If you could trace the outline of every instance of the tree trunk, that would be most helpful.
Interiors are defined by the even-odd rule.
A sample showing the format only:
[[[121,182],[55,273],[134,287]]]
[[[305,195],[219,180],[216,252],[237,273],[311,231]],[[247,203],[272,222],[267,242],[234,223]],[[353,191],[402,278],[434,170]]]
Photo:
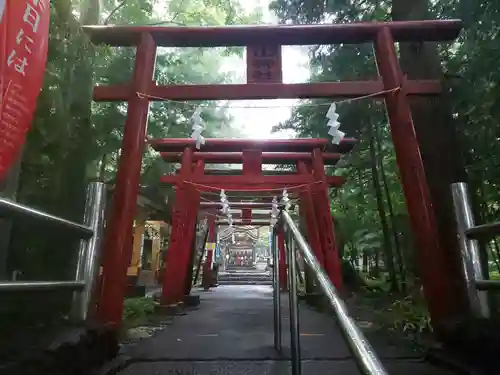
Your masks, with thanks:
[[[405,268],[399,236],[393,208],[392,200],[388,185],[383,163],[383,158],[380,134],[377,126],[374,131],[377,155],[377,163],[381,178],[381,182],[387,202],[389,218],[391,225],[391,231],[394,243],[394,253],[398,264],[399,278],[401,282],[401,289],[404,293],[406,290],[406,281]]]
[[[375,138],[373,130],[373,124],[369,122],[368,127],[369,148],[370,160],[370,165],[372,176],[372,181],[376,199],[377,209],[380,219],[384,242],[383,247],[385,262],[389,274],[391,289],[393,291],[398,291],[398,286],[392,251],[392,247],[386,213],[385,212],[384,204],[382,198],[383,194],[378,174],[377,165],[377,157],[375,147]]]
[[[8,275],[8,260],[12,231],[13,221],[7,218],[0,218],[0,280],[5,279],[10,279],[10,275]],[[5,198],[15,200],[19,185],[20,176],[22,165],[22,159],[23,149],[20,150],[19,156],[15,163],[11,167],[5,179],[0,184],[1,197]]]
[[[368,256],[366,251],[363,251],[362,258],[362,271],[365,273],[367,273],[369,269],[368,264]]]
[[[64,97],[64,108],[68,126],[65,134],[66,139],[57,162],[61,166],[53,183],[52,204],[49,211],[54,214],[76,222],[82,221],[85,204],[85,194],[87,182],[87,168],[93,157],[91,111],[93,84],[93,58],[95,54],[95,48],[81,29],[82,22],[93,24],[98,24],[99,0],[89,0],[81,3],[80,19],[75,18],[73,4],[68,0],[56,0],[53,4],[58,20],[65,28],[62,32],[66,34],[68,39],[67,50],[69,58],[67,68],[67,79],[69,90]],[[52,277],[71,277],[74,272],[74,266],[77,254],[76,248],[80,241],[67,238],[59,239],[60,233],[47,232],[45,240],[46,247],[52,247],[50,262],[59,265],[50,270]],[[90,19],[91,14],[95,19]]]

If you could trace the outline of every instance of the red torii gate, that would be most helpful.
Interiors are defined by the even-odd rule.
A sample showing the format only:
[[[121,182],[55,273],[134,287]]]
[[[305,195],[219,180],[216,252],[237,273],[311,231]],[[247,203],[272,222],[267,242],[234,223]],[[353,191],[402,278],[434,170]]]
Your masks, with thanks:
[[[177,302],[184,297],[184,290],[180,286],[185,285],[186,271],[193,266],[187,263],[189,251],[200,204],[200,193],[226,191],[267,192],[272,195],[280,195],[284,189],[297,194],[303,204],[301,214],[305,216],[309,241],[322,265],[337,288],[341,289],[341,271],[340,260],[334,234],[333,220],[331,215],[328,194],[328,186],[340,187],[345,180],[338,176],[326,176],[324,168],[324,151],[336,155],[330,164],[339,160],[339,156],[350,151],[357,141],[349,138],[335,146],[325,139],[295,139],[262,141],[243,139],[208,139],[201,149],[195,163],[193,150],[196,142],[192,139],[164,139],[151,141],[151,146],[171,162],[181,162],[181,167],[177,174],[162,177],[161,182],[176,186],[176,201],[174,206],[173,227],[169,250],[167,254],[163,285],[162,302],[167,303]],[[290,171],[285,174],[274,171],[266,171],[274,175],[266,175],[262,170],[264,151],[270,156],[266,162],[283,160],[287,164],[294,162],[290,155],[295,156],[296,171]],[[222,175],[216,171],[204,170],[204,163],[208,160],[214,164],[213,150],[217,150],[217,161],[221,163],[240,162],[242,166],[241,175],[236,175],[234,170]],[[251,208],[245,207],[242,211],[242,219],[234,224],[252,225],[269,224],[270,217],[266,220],[253,220]],[[242,159],[224,158],[224,153],[235,153]],[[219,199],[216,195],[215,202]]]
[[[126,283],[126,271],[131,250],[130,243],[143,150],[146,144],[146,132],[149,104],[153,100],[209,100],[299,98],[322,98],[343,99],[369,95],[382,97],[385,101],[411,224],[418,250],[417,259],[425,295],[433,322],[439,326],[462,314],[465,290],[462,286],[463,277],[446,266],[450,262],[456,262],[457,254],[446,253],[440,243],[430,196],[413,124],[408,99],[408,95],[432,95],[440,93],[441,87],[438,81],[410,81],[405,79],[400,69],[394,42],[454,40],[463,26],[459,20],[353,23],[349,24],[212,27],[105,26],[92,26],[84,28],[94,42],[116,46],[137,46],[136,58],[132,82],[119,85],[95,87],[94,99],[98,101],[128,101],[128,106],[114,199],[114,206],[107,228],[102,283],[98,314],[101,321],[119,324],[121,320]],[[251,72],[250,84],[222,85],[157,85],[153,80],[157,46],[176,47],[247,46],[248,50],[255,51],[264,43],[280,51],[279,46],[286,45],[332,44],[349,43],[359,44],[373,42],[380,77],[372,81],[333,82],[298,84],[281,84],[281,66],[267,73],[269,81],[262,83],[260,71]],[[194,153],[190,147],[182,156],[184,165],[191,165]],[[307,175],[307,166],[301,164],[299,172]],[[198,161],[200,166],[193,173],[199,173],[203,161]],[[176,213],[181,216],[188,212]]]

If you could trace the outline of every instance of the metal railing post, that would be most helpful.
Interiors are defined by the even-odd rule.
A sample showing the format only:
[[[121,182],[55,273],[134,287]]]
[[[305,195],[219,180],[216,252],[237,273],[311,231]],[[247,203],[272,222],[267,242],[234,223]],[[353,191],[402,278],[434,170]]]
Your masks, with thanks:
[[[204,228],[203,239],[203,243],[200,243],[200,246],[196,249],[200,248],[199,254],[197,259],[196,262],[196,268],[192,283],[193,287],[197,285],[200,272],[203,260],[204,255],[206,250],[206,244],[208,239],[209,233],[209,229],[208,225]],[[195,254],[196,256],[196,251]]]
[[[483,270],[481,264],[479,244],[477,240],[468,238],[467,234],[467,230],[475,227],[474,218],[470,201],[467,184],[463,182],[459,182],[451,184],[451,189],[458,232],[458,236],[461,253],[461,259],[463,272],[468,295],[469,302],[472,313],[478,317],[486,318],[490,316],[490,311],[488,301],[487,292],[478,290],[476,283],[484,280]]]
[[[101,255],[103,237],[105,218],[106,196],[106,185],[101,182],[93,182],[88,185],[86,200],[84,220],[84,224],[93,230],[93,236],[87,240],[81,240],[80,245],[76,270],[75,280],[84,282],[85,285],[82,291],[74,294],[72,307],[70,315],[73,320],[82,321],[87,319],[91,308],[91,304],[99,274]]]
[[[274,346],[277,351],[281,351],[282,346],[281,337],[282,337],[281,332],[280,292],[279,277],[279,252],[277,246],[277,234],[275,229],[273,226],[272,230],[271,251],[273,258],[273,296],[274,318]]]
[[[351,351],[362,374],[371,375],[388,375],[388,374],[372,347],[354,321],[348,314],[347,308],[333,285],[330,281],[327,274],[322,268],[314,254],[290,216],[288,212],[282,211],[282,216],[284,223],[288,228],[295,240],[298,247],[302,253],[305,261],[309,264],[322,290],[325,294],[337,318],[340,329],[348,346]]]
[[[299,317],[299,311],[297,289],[297,266],[294,239],[292,233],[287,231],[287,239],[286,244],[288,264],[289,307],[290,320],[291,349],[292,375],[301,375],[301,359],[300,340]]]

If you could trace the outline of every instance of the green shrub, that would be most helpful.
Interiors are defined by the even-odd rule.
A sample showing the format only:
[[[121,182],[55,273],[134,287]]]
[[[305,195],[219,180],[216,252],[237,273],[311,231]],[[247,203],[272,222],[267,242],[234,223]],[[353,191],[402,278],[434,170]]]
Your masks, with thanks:
[[[433,331],[430,322],[430,318],[425,304],[415,300],[413,296],[408,296],[403,299],[394,301],[387,310],[393,314],[394,320],[391,328],[397,331],[414,334],[429,332]]]
[[[153,299],[144,297],[137,298],[126,299],[124,303],[123,319],[127,322],[134,321],[140,321],[146,319],[154,313],[155,309],[155,303]]]

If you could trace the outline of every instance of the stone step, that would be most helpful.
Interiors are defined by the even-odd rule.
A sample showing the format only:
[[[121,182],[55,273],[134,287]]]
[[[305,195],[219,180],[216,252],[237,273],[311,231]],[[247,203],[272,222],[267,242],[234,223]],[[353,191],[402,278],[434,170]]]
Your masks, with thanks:
[[[271,275],[267,273],[219,273],[219,277],[271,277]]]
[[[253,281],[245,280],[223,280],[219,279],[218,281],[219,285],[272,285],[272,280],[251,280]]]
[[[272,275],[219,275],[218,279],[233,280],[265,280],[272,279]]]
[[[228,270],[257,270],[256,266],[235,266],[229,265],[225,268]]]

